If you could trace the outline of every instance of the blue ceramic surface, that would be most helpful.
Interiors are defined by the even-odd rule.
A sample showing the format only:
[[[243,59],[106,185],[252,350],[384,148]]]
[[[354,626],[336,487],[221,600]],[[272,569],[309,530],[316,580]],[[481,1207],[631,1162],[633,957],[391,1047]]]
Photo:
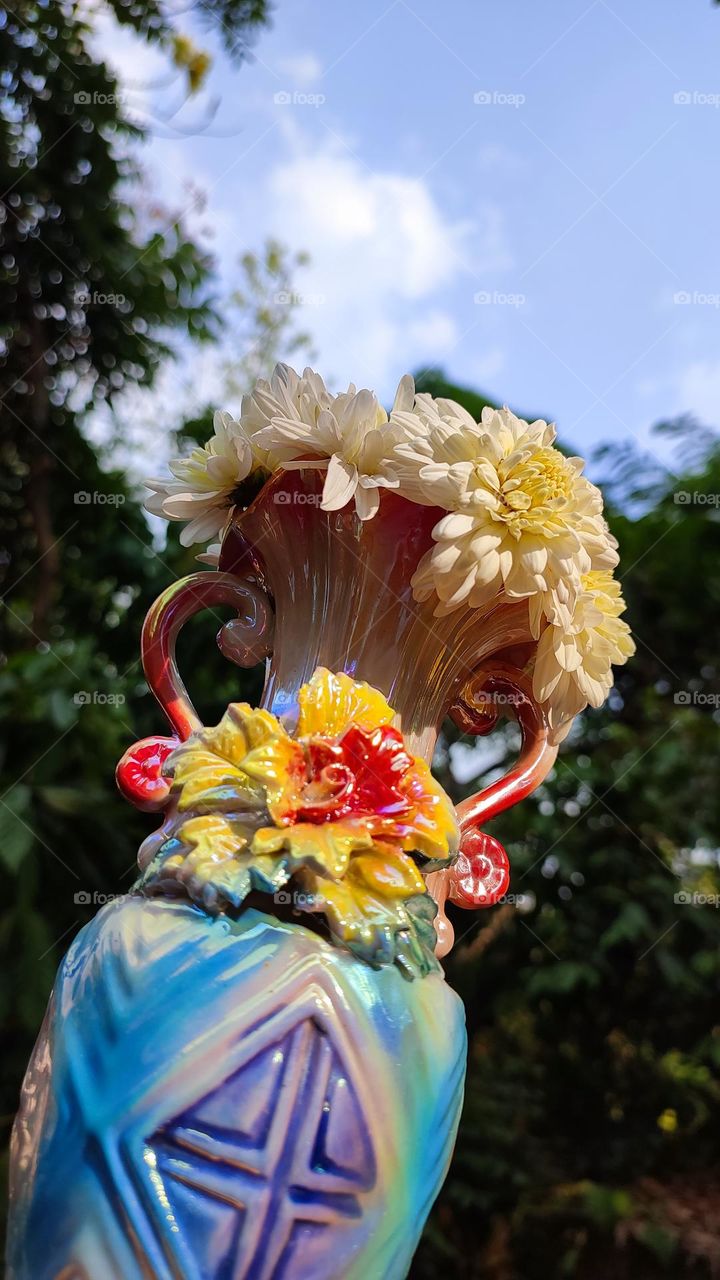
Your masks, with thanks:
[[[61,968],[24,1088],[22,1109],[15,1129],[9,1271],[12,1280],[380,1280],[405,1277],[424,1221],[447,1171],[461,1104],[466,1048],[463,1006],[439,973],[408,983],[393,966],[376,971],[306,929],[248,910],[237,920],[210,917],[187,903],[129,897],[104,908],[76,939]]]

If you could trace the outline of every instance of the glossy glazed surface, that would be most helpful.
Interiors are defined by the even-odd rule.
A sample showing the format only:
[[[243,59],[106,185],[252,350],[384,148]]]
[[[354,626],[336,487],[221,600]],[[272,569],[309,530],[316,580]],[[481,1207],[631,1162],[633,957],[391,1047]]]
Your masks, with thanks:
[[[479,826],[538,786],[553,762],[545,719],[522,672],[533,645],[526,604],[511,601],[434,618],[431,602],[415,601],[410,583],[438,513],[387,493],[374,520],[362,523],[352,509],[322,512],[320,476],[300,470],[273,479],[225,536],[220,572],[193,574],[164,593],[149,612],[143,635],[144,669],[175,736],[148,738],[126,751],[117,773],[122,791],[135,805],[164,814],[161,827],[140,850],[144,892],[107,907],[76,939],[61,969],[25,1085],[12,1147],[11,1280],[402,1280],[449,1163],[461,1105],[466,1045],[463,1010],[432,956],[435,897],[439,956],[453,944],[443,902],[488,906],[508,883],[505,851]],[[457,849],[456,824],[448,801],[433,795],[428,765],[443,718],[451,712],[467,732],[486,732],[509,697],[524,734],[521,759],[511,772],[459,807],[460,855],[454,866],[422,876],[422,854],[438,866]],[[201,726],[174,660],[177,631],[194,612],[228,604],[240,615],[220,630],[221,649],[243,666],[269,658],[261,708],[233,703],[214,730]],[[337,944],[247,905],[260,892],[271,910],[293,878],[330,921]],[[417,902],[430,942],[419,936],[411,964],[404,949]]]
[[[58,975],[54,996],[25,1084],[22,1113],[15,1132],[10,1277],[14,1280],[202,1280],[403,1280],[425,1218],[447,1169],[460,1110],[466,1046],[462,1005],[438,973],[409,983],[391,967],[377,972],[306,931],[248,910],[239,922],[210,918],[190,905],[130,898],[105,907],[75,940]]]

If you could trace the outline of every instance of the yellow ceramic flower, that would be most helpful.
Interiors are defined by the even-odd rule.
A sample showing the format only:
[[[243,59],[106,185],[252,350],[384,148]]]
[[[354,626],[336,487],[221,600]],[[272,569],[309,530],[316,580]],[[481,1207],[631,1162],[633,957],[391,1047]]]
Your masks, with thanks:
[[[399,731],[390,724],[394,714],[383,696],[369,686],[320,668],[299,694],[299,719],[294,738],[270,712],[232,703],[217,727],[200,730],[170,756],[164,769],[171,780],[177,815],[145,881],[148,886],[179,882],[193,898],[212,911],[237,908],[251,890],[276,894],[292,879],[299,908],[324,914],[334,935],[373,963],[417,961],[432,918],[423,878],[411,853],[445,861],[456,851],[458,835],[454,808],[423,760],[410,756]]]

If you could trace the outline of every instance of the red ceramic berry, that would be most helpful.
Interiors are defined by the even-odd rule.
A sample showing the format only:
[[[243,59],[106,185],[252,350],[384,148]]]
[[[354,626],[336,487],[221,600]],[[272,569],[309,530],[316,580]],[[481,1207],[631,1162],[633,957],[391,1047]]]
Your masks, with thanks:
[[[167,757],[180,745],[179,738],[149,737],[136,743],[123,755],[116,769],[116,781],[123,796],[140,809],[150,811],[159,809],[165,804],[170,790],[170,781],[162,775],[162,769]]]
[[[506,893],[509,885],[510,871],[508,856],[503,846],[493,837],[485,833],[471,831],[464,837],[458,858],[451,870],[451,888],[448,896],[454,904],[468,908],[477,908],[495,905]]]

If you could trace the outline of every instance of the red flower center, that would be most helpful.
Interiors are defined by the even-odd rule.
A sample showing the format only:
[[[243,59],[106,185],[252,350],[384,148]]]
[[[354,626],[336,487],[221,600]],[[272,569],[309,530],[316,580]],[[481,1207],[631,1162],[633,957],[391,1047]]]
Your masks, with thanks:
[[[407,816],[414,806],[402,789],[402,785],[413,765],[412,757],[408,754],[398,729],[383,725],[369,733],[352,724],[338,740],[313,739],[306,746],[307,782],[303,785],[300,805],[294,816],[295,822],[323,823],[349,817],[364,817],[378,819],[381,825]]]

